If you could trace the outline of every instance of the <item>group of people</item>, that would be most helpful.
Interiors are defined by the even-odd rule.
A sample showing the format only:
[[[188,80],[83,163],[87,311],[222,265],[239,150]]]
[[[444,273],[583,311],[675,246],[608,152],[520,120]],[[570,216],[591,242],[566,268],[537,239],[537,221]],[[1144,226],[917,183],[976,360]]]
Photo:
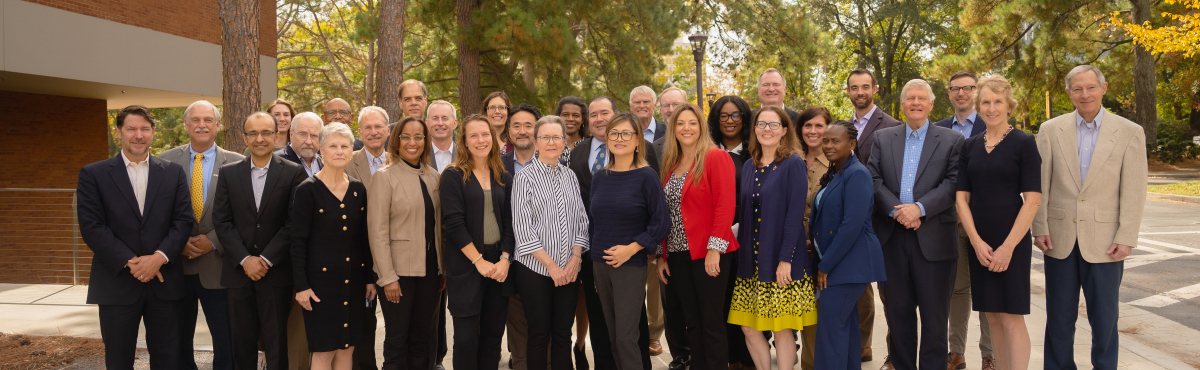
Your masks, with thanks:
[[[783,106],[787,80],[774,68],[759,74],[757,110],[737,95],[720,97],[705,111],[678,88],[632,90],[627,113],[610,97],[564,97],[550,116],[529,104],[513,105],[502,91],[484,98],[482,111],[462,116],[446,100],[427,103],[424,83],[405,80],[399,93],[404,116],[394,120],[379,106],[357,110],[358,136],[350,129],[354,112],[344,99],[329,100],[320,116],[279,100],[243,121],[244,156],[215,145],[222,117],[214,104],[198,100],[183,112],[190,143],[153,156],[148,153],[156,122],[145,106],[128,106],[115,117],[121,155],[82,168],[77,192],[80,233],[94,253],[88,303],[98,304],[108,368],[132,369],[139,322],[144,322],[152,369],[194,369],[192,339],[200,306],[214,340],[214,368],[256,369],[261,349],[267,369],[375,369],[376,312],[383,312],[383,369],[438,369],[447,351],[446,312],[452,320],[454,369],[498,369],[506,331],[511,367],[518,370],[648,370],[664,331],[673,369],[742,370],[771,369],[772,348],[779,369],[858,369],[870,359],[876,293],[883,303],[888,331],[884,369],[963,369],[969,312],[979,312],[983,369],[1025,369],[1029,361],[1030,264],[1034,245],[1045,254],[1047,307],[1045,369],[1074,369],[1073,342],[1080,288],[1084,291],[1092,333],[1091,364],[1101,370],[1117,365],[1117,299],[1124,259],[1135,245],[1145,197],[1147,157],[1141,127],[1101,107],[1107,84],[1099,68],[1083,64],[1066,75],[1066,91],[1077,110],[1043,123],[1036,137],[1008,124],[1016,102],[1005,78],[957,72],[946,82],[955,114],[937,123],[929,119],[936,95],[927,80],[909,80],[899,95],[904,122],[890,116],[873,103],[878,87],[870,70],[855,70],[845,78],[854,116],[836,121],[826,107],[812,106],[797,112]],[[589,334],[593,354],[590,364],[584,350]]]

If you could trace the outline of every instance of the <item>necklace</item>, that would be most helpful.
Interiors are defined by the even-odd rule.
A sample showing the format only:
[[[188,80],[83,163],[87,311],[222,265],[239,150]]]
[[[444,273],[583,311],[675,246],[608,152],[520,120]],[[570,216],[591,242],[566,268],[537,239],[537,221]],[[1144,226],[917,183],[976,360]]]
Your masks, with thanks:
[[[1009,125],[1008,130],[1004,131],[1006,132],[1001,136],[1001,138],[997,140],[995,144],[989,145],[986,144],[987,140],[985,135],[985,148],[989,150],[993,149],[1001,142],[1005,139],[1008,134],[1012,131],[1013,127]]]

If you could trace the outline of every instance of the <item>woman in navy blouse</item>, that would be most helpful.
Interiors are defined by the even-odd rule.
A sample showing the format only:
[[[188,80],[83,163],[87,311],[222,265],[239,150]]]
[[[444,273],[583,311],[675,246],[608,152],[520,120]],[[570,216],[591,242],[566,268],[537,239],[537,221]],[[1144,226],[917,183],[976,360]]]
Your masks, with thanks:
[[[658,253],[658,246],[670,231],[670,217],[656,171],[651,168],[645,158],[646,148],[635,123],[637,118],[630,113],[622,113],[611,119],[606,128],[608,154],[611,160],[606,167],[593,174],[590,213],[592,226],[591,242],[595,281],[619,370],[642,370],[642,352],[647,349],[638,344],[640,319],[646,295],[645,281],[647,260]]]
[[[823,348],[816,354],[815,369],[860,369],[861,357],[857,302],[869,283],[886,280],[881,247],[873,229],[871,218],[873,203],[873,184],[871,174],[852,152],[857,144],[857,130],[849,121],[837,121],[827,127],[822,142],[822,151],[831,165],[820,181],[822,188],[815,196],[809,228],[817,258],[817,287],[822,289],[818,309],[817,341]]]

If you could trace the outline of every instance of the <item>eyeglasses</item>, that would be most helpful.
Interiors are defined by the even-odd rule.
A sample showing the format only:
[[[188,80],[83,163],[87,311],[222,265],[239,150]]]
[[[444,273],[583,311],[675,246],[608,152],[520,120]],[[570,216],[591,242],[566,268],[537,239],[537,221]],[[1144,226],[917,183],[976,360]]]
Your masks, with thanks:
[[[292,135],[298,142],[302,142],[306,141],[310,139],[316,139],[318,135],[315,135],[303,132],[297,132],[299,131],[292,133]]]
[[[426,136],[422,135],[417,135],[413,136],[407,135],[401,135],[399,138],[401,142],[424,142]]]
[[[348,109],[342,109],[338,110],[325,110],[324,113],[327,116],[333,116],[337,115],[346,116],[350,116],[352,112]]]
[[[244,132],[245,136],[250,139],[255,139],[261,136],[266,138],[273,137],[276,133],[276,131],[264,130],[266,131],[258,131]]]
[[[965,93],[972,93],[976,89],[976,85],[970,85],[966,86],[953,86],[948,89],[949,93],[953,94],[961,91]]]
[[[611,140],[628,141],[634,138],[635,133],[631,131],[622,131],[620,132],[614,131],[608,133],[608,139]]]
[[[488,106],[486,107],[486,111],[490,112],[495,111],[507,111],[509,107],[501,105],[500,105],[497,105],[493,106]]]
[[[720,113],[718,116],[719,120],[723,122],[728,121],[740,121],[741,119],[741,114],[739,113],[734,113],[730,114]]]
[[[540,136],[539,135],[538,140],[543,143],[559,143],[563,142],[564,138],[563,136]]]
[[[454,122],[456,118],[449,116],[431,116],[426,119],[430,122]]]
[[[764,129],[777,130],[781,128],[782,126],[781,122],[774,122],[758,121],[754,126],[759,129]]]
[[[677,108],[683,105],[682,103],[672,103],[670,104],[660,104],[662,108],[664,108],[668,110],[673,111]]]

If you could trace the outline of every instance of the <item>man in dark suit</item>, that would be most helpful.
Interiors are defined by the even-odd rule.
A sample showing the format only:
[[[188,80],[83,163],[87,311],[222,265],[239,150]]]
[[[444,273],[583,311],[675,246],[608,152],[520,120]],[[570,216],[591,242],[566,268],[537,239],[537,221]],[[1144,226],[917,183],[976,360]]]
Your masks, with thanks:
[[[687,93],[682,89],[675,87],[669,87],[661,92],[658,99],[659,105],[659,110],[664,126],[669,123],[670,118],[677,109],[689,102]],[[656,156],[661,160],[663,157],[663,150],[666,138],[665,133],[668,130],[664,127],[664,135],[653,141],[653,145]],[[668,333],[668,345],[670,345],[672,334]],[[706,122],[706,118],[700,117],[701,121]],[[668,326],[667,330],[672,330]]]
[[[935,98],[929,83],[918,79],[907,82],[900,95],[907,125],[878,130],[873,146],[874,153],[867,165],[874,180],[876,209],[873,223],[885,254],[887,304],[885,308],[889,328],[890,358],[896,369],[945,369],[947,362],[947,324],[950,298],[959,255],[957,235],[957,214],[954,206],[959,154],[963,136],[951,130],[930,124],[927,118]],[[920,313],[919,357],[917,344],[918,308]]]
[[[218,238],[225,247],[224,262],[226,266],[220,279],[229,290],[230,318],[233,325],[234,360],[240,370],[257,368],[259,339],[263,344],[268,370],[288,370],[287,322],[292,306],[292,266],[289,256],[290,234],[287,226],[291,208],[292,193],[298,184],[308,177],[301,167],[272,154],[277,126],[275,120],[264,112],[256,112],[247,119],[244,126],[244,139],[249,146],[252,156],[220,169],[216,190],[213,219]]]
[[[325,125],[334,122],[340,122],[352,128],[353,110],[347,101],[340,98],[334,98],[325,104],[323,108],[322,120]],[[365,143],[359,138],[355,138],[353,145],[353,150],[357,151],[362,149]]]
[[[80,171],[77,190],[78,216],[81,237],[93,252],[87,304],[98,304],[101,334],[105,345],[105,361],[109,368],[132,369],[140,323],[144,321],[151,368],[176,368],[179,362],[178,300],[184,297],[184,284],[181,254],[195,223],[186,174],[181,166],[150,155],[148,151],[154,135],[154,121],[147,107],[135,105],[122,109],[116,118],[115,136],[121,138],[121,150],[118,156],[85,166]]]
[[[662,137],[666,132],[665,122],[656,120],[654,116],[654,111],[657,104],[657,97],[654,91],[650,87],[643,85],[635,88],[630,92],[629,104],[632,112],[638,119],[637,123],[642,130],[643,138],[649,142],[653,142]]]
[[[783,108],[787,114],[793,125],[798,123],[800,113],[791,109],[786,107],[784,101],[786,94],[786,80],[780,71],[775,68],[768,68],[761,73],[757,81],[758,95],[759,99],[762,106],[775,106]],[[752,113],[750,119],[756,118],[759,109],[755,109]]]
[[[965,366],[966,360],[964,356],[969,319],[971,314],[971,291],[968,258],[959,258],[957,267],[949,315],[949,339],[948,368],[955,369],[961,366]],[[963,70],[954,73],[949,80],[948,96],[955,111],[953,115],[935,123],[935,125],[953,130],[968,138],[978,135],[986,131],[986,125],[979,120],[974,103],[974,96],[977,80],[973,72]],[[996,368],[989,327],[986,315],[978,315],[980,330],[979,346],[981,353],[983,369]],[[960,255],[965,255],[972,246],[961,224],[959,224],[959,243]]]
[[[607,139],[606,130],[609,120],[616,115],[615,103],[610,97],[600,96],[593,99],[589,104],[588,128],[592,137],[583,139],[572,149],[568,166],[577,176],[580,187],[581,196],[585,209],[590,209],[590,187],[594,170],[601,168],[610,160],[605,152]],[[594,357],[594,369],[599,370],[611,370],[617,368],[606,323],[602,315],[590,313],[603,312],[595,287],[590,258],[584,253],[580,275],[584,287],[593,287],[593,289],[585,289],[585,301],[589,314],[589,329]],[[649,332],[648,321],[644,321],[640,324],[639,347],[648,349],[643,354],[643,365],[646,370],[651,368],[649,350]],[[657,173],[661,163],[654,150],[646,150],[646,160]],[[646,141],[643,148],[650,148],[652,144]]]
[[[323,165],[319,153],[319,134],[324,125],[322,119],[313,112],[303,112],[293,117],[292,126],[290,130],[291,142],[282,149],[275,151],[275,154],[285,159],[302,166],[308,176],[312,176],[320,170]]]
[[[217,184],[218,169],[225,165],[243,159],[242,155],[222,149],[215,144],[215,139],[220,127],[220,111],[208,101],[201,100],[193,103],[184,112],[184,124],[190,139],[189,143],[163,152],[161,158],[184,167],[190,187],[190,196],[197,222],[189,233],[190,237],[182,252],[181,263],[184,271],[185,295],[180,301],[180,369],[197,370],[194,356],[185,355],[194,352],[193,343],[197,318],[197,300],[203,306],[205,318],[213,343],[213,369],[233,369],[233,363],[227,291],[221,283],[221,276],[225,249],[218,239],[212,220],[213,195]]]

